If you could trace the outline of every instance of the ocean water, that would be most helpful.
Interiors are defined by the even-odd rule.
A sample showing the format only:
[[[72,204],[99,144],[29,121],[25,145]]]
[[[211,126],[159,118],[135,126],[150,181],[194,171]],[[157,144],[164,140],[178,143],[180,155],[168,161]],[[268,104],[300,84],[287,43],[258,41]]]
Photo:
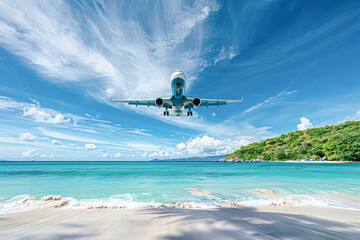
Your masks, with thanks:
[[[360,164],[302,163],[232,163],[210,162],[0,162],[0,214],[50,207],[75,208],[134,208],[157,207],[192,207],[196,208],[258,206],[272,205],[277,206],[291,205],[302,206],[310,205],[360,209]],[[45,201],[41,199],[49,195],[61,195],[62,199]]]

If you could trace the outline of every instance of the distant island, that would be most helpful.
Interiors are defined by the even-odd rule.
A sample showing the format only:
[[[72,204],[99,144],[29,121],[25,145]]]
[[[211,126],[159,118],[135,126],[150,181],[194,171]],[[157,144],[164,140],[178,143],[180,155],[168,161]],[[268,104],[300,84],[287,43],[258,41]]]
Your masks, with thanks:
[[[150,161],[219,161],[219,160],[224,158],[226,156],[224,155],[220,155],[218,156],[213,156],[197,157],[182,158],[172,159],[154,159]]]
[[[322,159],[348,161],[360,161],[360,121],[349,121],[342,124],[309,129],[300,131],[293,132],[273,138],[243,146],[233,153],[226,155],[222,161],[252,161],[280,161],[304,159]]]

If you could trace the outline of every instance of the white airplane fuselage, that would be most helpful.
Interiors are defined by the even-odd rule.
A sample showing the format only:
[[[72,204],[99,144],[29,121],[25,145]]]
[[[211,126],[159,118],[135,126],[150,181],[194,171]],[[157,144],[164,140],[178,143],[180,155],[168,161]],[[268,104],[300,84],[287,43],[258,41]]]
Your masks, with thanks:
[[[174,115],[178,117],[182,116],[184,108],[184,104],[187,98],[185,96],[186,82],[186,78],[184,72],[180,71],[175,71],[171,76],[171,81],[172,97],[171,97],[173,105],[172,104],[172,109],[174,113]]]

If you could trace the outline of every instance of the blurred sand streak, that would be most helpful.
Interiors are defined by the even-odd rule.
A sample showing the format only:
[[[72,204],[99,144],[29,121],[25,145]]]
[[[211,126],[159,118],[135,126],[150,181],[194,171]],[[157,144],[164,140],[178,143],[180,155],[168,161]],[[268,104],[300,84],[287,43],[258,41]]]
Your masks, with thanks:
[[[0,215],[0,239],[208,239],[347,239],[359,239],[360,233],[360,211],[333,208],[317,207],[262,207],[250,208],[246,207],[234,208],[192,209],[175,209],[171,208],[157,209],[94,209],[90,210],[84,209],[44,209],[5,215]]]

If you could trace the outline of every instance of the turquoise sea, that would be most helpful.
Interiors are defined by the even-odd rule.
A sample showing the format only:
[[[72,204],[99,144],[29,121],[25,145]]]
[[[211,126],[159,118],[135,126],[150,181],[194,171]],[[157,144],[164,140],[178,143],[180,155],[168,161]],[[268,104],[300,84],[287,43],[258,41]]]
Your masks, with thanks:
[[[284,205],[306,205],[327,206],[360,209],[360,164],[302,163],[233,163],[211,162],[0,162],[0,214],[15,212],[47,207],[53,207],[66,200],[61,207],[68,208],[125,208],[164,207],[163,203],[167,207],[194,207],[198,208],[217,207],[226,207],[230,203],[235,202],[237,206]],[[49,195],[61,195],[63,199],[54,201],[40,201],[43,197]],[[180,202],[185,204],[167,204]],[[193,189],[200,189],[200,191],[190,191]],[[203,196],[201,190],[206,192]]]

